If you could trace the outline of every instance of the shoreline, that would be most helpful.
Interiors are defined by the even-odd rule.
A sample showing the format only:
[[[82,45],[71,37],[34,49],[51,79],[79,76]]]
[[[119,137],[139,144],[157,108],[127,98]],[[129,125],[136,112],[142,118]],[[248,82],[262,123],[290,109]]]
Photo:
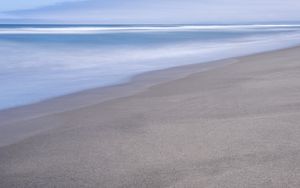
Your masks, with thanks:
[[[144,91],[153,86],[180,79],[195,73],[199,73],[222,67],[237,62],[236,58],[229,58],[227,59],[203,63],[193,64],[182,66],[173,67],[165,69],[151,71],[133,76],[133,77],[126,82],[118,84],[85,90],[49,99],[39,102],[31,104],[8,109],[0,110],[0,148],[5,147],[27,138],[33,136],[41,131],[49,130],[56,127],[50,126],[46,128],[42,126],[40,127],[32,126],[28,125],[28,127],[21,127],[21,136],[19,132],[20,127],[11,126],[20,122],[43,117],[62,113],[91,106],[97,105],[119,99],[129,97]],[[14,138],[17,134],[16,140],[10,138],[10,137]],[[14,135],[16,131],[18,133]]]
[[[215,61],[211,61],[177,66],[164,69],[150,71],[132,76],[125,81],[111,85],[93,88],[75,92],[43,100],[29,104],[14,107],[0,110],[0,122],[4,122],[8,120],[3,116],[9,115],[12,113],[22,113],[27,110],[31,108],[43,108],[47,105],[54,105],[49,112],[45,112],[39,116],[41,116],[53,113],[57,113],[101,103],[107,101],[123,97],[129,96],[146,89],[151,86],[170,81],[182,78],[191,74],[198,72],[208,71],[212,69],[221,67],[235,62],[235,59],[240,57],[235,57]],[[96,102],[91,101],[90,98],[86,101],[85,97],[95,97]],[[67,102],[67,107],[63,107],[58,104],[61,102]],[[85,100],[85,101],[81,102],[80,100]],[[33,113],[40,113],[37,111]],[[120,93],[121,90],[124,93]],[[13,117],[14,120],[17,117]],[[243,57],[248,57],[246,56],[240,56]]]
[[[286,43],[288,40],[285,38],[280,38],[272,47],[268,45],[261,41],[257,41],[257,46],[248,46],[246,49],[241,42],[242,51],[237,53],[231,53],[229,49],[226,56],[226,53],[222,55],[216,55],[213,59],[212,57],[208,58],[207,57],[201,60],[200,58],[190,58],[192,59],[187,58],[186,60],[182,59],[179,60],[173,59],[167,61],[189,62],[186,64],[181,64],[177,65],[173,64],[173,65],[166,68],[157,68],[157,69],[133,74],[123,78],[110,84],[105,85],[101,86],[97,85],[89,88],[81,89],[76,90],[58,94],[59,92],[50,96],[36,100],[32,99],[31,101],[24,100],[28,102],[17,103],[14,105],[8,105],[5,109],[5,105],[0,108],[0,113],[7,111],[11,111],[20,108],[30,106],[49,101],[54,101],[59,98],[62,98],[68,96],[72,96],[77,94],[94,90],[102,89],[106,89],[110,87],[118,86],[127,84],[135,80],[135,78],[141,75],[149,73],[154,73],[154,75],[156,71],[162,71],[175,68],[181,68],[201,64],[213,63],[232,59],[236,58],[245,57],[257,54],[272,52],[287,49],[293,48],[299,46],[299,42],[294,42]],[[294,34],[289,37],[294,36]],[[1,116],[0,119],[1,122]]]
[[[39,113],[41,116],[53,113],[57,113],[66,111],[87,106],[92,105],[91,100],[86,100],[77,104],[76,100],[82,100],[85,96],[85,95],[89,96],[95,94],[100,95],[94,99],[97,100],[97,104],[105,101],[127,96],[127,95],[131,95],[150,86],[173,80],[180,79],[181,76],[186,76],[195,72],[201,72],[220,67],[233,63],[238,59],[243,58],[259,55],[283,51],[292,49],[300,47],[298,44],[296,46],[259,52],[247,55],[243,55],[216,60],[198,63],[183,65],[176,66],[164,69],[160,69],[146,72],[138,74],[128,78],[128,79],[115,84],[87,89],[75,92],[46,99],[28,104],[13,107],[5,109],[0,109],[0,123],[5,124],[11,122],[10,118],[15,120],[16,115],[20,115],[26,111],[31,108],[38,108],[34,113]],[[44,108],[45,105],[51,106],[54,105],[49,111],[41,113],[39,108]],[[66,107],[60,106],[58,103],[67,101],[71,100]],[[125,91],[125,94],[116,93],[115,89]],[[153,79],[156,75],[160,77],[153,81]],[[131,89],[135,91],[128,91]],[[13,116],[15,117],[8,117]]]
[[[111,87],[101,94],[100,89],[67,96],[7,113],[6,124],[0,125],[0,187],[125,187],[220,187],[300,187],[300,151],[300,95],[300,47],[282,50],[235,58],[217,63],[215,67],[194,65],[176,68],[140,75],[127,84]],[[60,107],[70,107],[71,104],[78,107],[60,112],[55,110]],[[111,93],[123,95],[125,90],[131,91],[121,98]],[[105,101],[97,101],[105,96],[113,98]],[[79,106],[85,103],[89,102],[87,106]]]
[[[20,136],[21,138],[14,141],[6,141],[10,134],[6,134],[5,132],[18,132],[19,127],[10,127],[11,124],[51,115],[58,114],[100,104],[106,102],[112,101],[121,98],[129,97],[144,91],[156,85],[159,85],[168,82],[179,80],[192,74],[206,72],[215,69],[221,68],[228,65],[238,63],[244,59],[282,52],[300,48],[299,46],[282,49],[269,51],[267,52],[262,52],[249,55],[233,57],[220,60],[206,62],[173,67],[165,69],[151,71],[139,74],[134,76],[127,81],[122,83],[102,87],[94,88],[60,96],[48,99],[35,103],[12,108],[0,110],[0,131],[4,132],[4,136],[0,137],[0,147],[9,145],[28,137],[35,135],[30,133],[33,129],[38,129],[33,132],[39,132],[40,128],[43,132],[45,128],[35,127],[21,127],[26,131]],[[55,127],[49,126],[47,130]]]

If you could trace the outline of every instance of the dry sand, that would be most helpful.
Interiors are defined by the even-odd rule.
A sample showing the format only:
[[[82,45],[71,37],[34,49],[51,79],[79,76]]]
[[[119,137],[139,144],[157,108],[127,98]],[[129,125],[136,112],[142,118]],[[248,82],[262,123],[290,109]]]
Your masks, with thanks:
[[[0,112],[0,137],[1,142],[0,153],[0,188],[13,187],[98,187],[105,188],[134,187],[138,188],[149,187],[157,188],[162,187],[229,188],[268,187],[273,188],[300,187],[300,47],[278,51],[232,59],[223,62],[213,63],[206,67],[202,65],[195,65],[167,70],[141,76],[130,83],[110,88],[89,91],[48,101],[43,103]]]

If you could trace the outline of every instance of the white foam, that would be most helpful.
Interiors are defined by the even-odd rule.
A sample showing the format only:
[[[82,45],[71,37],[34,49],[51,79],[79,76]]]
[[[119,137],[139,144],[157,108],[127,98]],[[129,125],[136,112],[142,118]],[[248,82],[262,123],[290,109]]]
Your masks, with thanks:
[[[123,26],[115,27],[97,26],[89,27],[54,27],[52,28],[34,27],[6,28],[0,28],[0,34],[88,34],[107,33],[142,32],[167,32],[190,31],[199,31],[214,30],[218,31],[218,30],[222,31],[231,30],[248,30],[271,29],[280,30],[284,29],[291,30],[296,29],[300,27],[300,25],[185,25],[181,26],[132,26],[128,27]]]

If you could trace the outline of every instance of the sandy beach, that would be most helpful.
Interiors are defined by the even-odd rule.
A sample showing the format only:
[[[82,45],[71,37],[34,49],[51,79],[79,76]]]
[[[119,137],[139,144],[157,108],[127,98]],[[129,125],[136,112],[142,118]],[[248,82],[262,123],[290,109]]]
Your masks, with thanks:
[[[268,187],[273,188],[300,187],[300,47],[236,58],[200,65],[192,65],[153,72],[138,76],[129,83],[111,87],[86,91],[35,104],[0,112],[0,188],[66,187],[137,188],[149,187],[158,188],[162,187],[229,188],[245,188]]]

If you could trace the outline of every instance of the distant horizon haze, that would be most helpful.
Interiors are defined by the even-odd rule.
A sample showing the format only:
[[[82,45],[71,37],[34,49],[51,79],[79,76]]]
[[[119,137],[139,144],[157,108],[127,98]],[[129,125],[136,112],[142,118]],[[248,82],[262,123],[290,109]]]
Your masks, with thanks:
[[[0,2],[0,23],[48,23],[56,24],[82,24],[86,23],[91,24],[207,24],[211,23],[218,24],[264,23],[292,23],[300,21],[300,1],[296,0],[266,0],[262,1],[256,0],[246,0],[242,1],[234,0],[188,0],[184,1],[176,0],[112,0],[108,1],[100,0],[47,0],[43,1],[33,0],[11,0],[4,2]]]

